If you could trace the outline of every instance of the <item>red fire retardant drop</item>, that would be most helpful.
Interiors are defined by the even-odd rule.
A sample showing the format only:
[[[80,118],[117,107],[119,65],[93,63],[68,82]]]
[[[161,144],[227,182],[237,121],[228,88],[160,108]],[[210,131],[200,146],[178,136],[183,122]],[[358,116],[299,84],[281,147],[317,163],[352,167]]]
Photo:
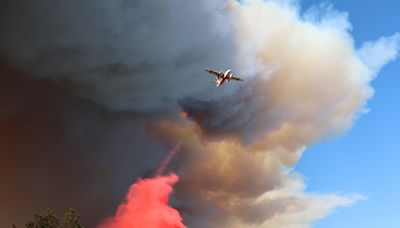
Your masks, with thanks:
[[[178,176],[172,173],[164,176],[156,176],[151,178],[141,179],[136,183],[131,186],[129,192],[126,197],[126,201],[118,207],[116,214],[113,218],[109,218],[105,223],[99,226],[99,228],[185,228],[182,222],[182,218],[177,210],[168,205],[168,199],[173,190],[172,186],[179,180]]]

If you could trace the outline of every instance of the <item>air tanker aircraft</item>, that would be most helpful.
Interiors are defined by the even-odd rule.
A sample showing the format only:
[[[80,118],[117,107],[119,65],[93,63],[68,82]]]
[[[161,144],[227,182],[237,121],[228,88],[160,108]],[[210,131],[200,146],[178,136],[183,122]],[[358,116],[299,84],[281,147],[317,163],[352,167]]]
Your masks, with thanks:
[[[217,71],[210,69],[205,69],[205,71],[216,76],[216,80],[214,81],[217,87],[219,87],[224,84],[224,83],[227,79],[228,83],[230,80],[243,81],[245,81],[244,80],[240,78],[235,76],[232,74],[230,69],[224,72],[222,71]]]

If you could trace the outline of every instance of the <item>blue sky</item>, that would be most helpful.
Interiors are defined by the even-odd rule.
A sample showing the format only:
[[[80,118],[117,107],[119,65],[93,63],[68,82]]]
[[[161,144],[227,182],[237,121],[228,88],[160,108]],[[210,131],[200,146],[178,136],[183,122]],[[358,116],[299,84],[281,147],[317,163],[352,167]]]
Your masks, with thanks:
[[[313,227],[320,228],[346,228],[351,227],[374,228],[380,227],[385,228],[400,228],[400,164],[400,135],[398,131],[400,127],[400,60],[388,64],[373,82],[375,93],[374,97],[368,101],[369,113],[361,116],[356,122],[353,128],[338,138],[318,143],[307,150],[295,169],[304,175],[308,186],[308,191],[327,193],[333,192],[344,193],[358,193],[367,196],[366,200],[360,201],[348,208],[340,208],[323,220],[317,222]],[[353,27],[352,33],[358,47],[365,41],[374,40],[382,36],[389,36],[400,31],[400,0],[383,0],[379,1],[369,0],[331,0],[334,7],[340,11],[345,11],[349,13],[349,19]],[[302,0],[301,4],[303,11],[320,1],[313,0]]]

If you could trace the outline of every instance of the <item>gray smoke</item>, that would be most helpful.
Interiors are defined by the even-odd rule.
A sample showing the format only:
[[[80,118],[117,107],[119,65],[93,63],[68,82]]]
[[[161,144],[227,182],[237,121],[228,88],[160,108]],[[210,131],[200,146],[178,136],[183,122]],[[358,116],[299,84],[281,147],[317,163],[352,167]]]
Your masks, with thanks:
[[[118,0],[110,2],[88,1],[41,1],[40,3],[28,1],[7,1],[7,7],[1,17],[0,31],[2,35],[0,51],[13,64],[33,74],[38,78],[48,78],[64,86],[69,85],[73,91],[114,111],[156,111],[177,108],[176,99],[190,95],[208,98],[217,97],[222,91],[211,90],[199,73],[205,66],[226,68],[233,65],[234,48],[230,16],[227,12],[225,1],[204,1],[186,2],[178,0],[163,2],[154,2]]]

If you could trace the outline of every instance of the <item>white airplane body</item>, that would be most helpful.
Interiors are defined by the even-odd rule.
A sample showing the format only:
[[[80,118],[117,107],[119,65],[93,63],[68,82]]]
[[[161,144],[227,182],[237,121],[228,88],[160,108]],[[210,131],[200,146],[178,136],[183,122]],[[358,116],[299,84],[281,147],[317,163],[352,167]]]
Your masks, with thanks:
[[[210,69],[205,69],[205,71],[216,76],[216,80],[212,82],[215,82],[217,87],[219,87],[225,83],[227,81],[229,82],[230,80],[243,81],[245,81],[244,80],[240,78],[235,76],[232,74],[230,69],[226,71],[217,71]]]

